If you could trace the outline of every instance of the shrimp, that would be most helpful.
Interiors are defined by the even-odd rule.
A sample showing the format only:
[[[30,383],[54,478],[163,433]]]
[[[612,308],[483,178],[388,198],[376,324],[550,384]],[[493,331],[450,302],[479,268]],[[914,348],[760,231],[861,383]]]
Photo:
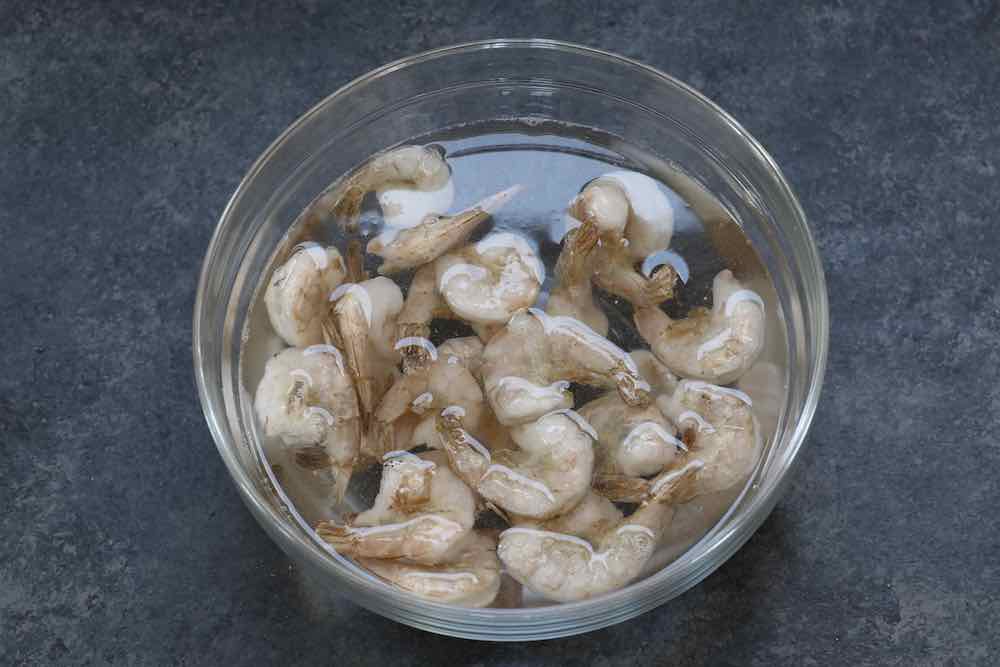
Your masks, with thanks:
[[[684,495],[702,467],[700,461],[691,461],[683,469],[663,473],[650,484],[650,492],[636,511],[598,536],[586,539],[558,532],[518,526],[505,530],[500,536],[498,554],[510,575],[525,586],[550,599],[557,601],[571,601],[585,599],[624,587],[641,573],[673,517],[677,498]]]
[[[492,338],[483,353],[483,380],[488,400],[499,421],[506,426],[529,422],[550,411],[572,407],[573,396],[568,390],[570,381],[617,390],[627,404],[637,406],[648,405],[650,386],[641,376],[632,358],[618,347],[577,320],[563,316],[553,317],[534,308],[516,313],[503,330]]]
[[[652,391],[655,395],[668,394],[672,393],[680,380],[672,372],[649,351],[644,349],[636,349],[629,353],[639,370],[642,376],[650,382]]]
[[[455,472],[487,501],[512,514],[531,519],[547,519],[569,511],[586,496],[590,489],[594,461],[593,442],[595,438],[591,427],[575,413],[570,410],[557,411],[544,416],[534,422],[511,429],[511,436],[519,449],[490,452],[465,429],[460,409],[448,408],[439,415],[437,425],[441,443]]]
[[[700,308],[694,310],[686,319],[673,321],[658,307],[641,308],[635,312],[634,321],[641,336],[648,342],[653,353],[673,372],[684,377],[700,379],[719,384],[728,384],[738,379],[753,365],[763,348],[765,335],[764,304],[760,296],[744,287],[729,270],[724,270],[715,276],[713,284],[713,306],[711,310]]]
[[[498,595],[501,583],[500,562],[496,555],[496,540],[484,532],[475,531],[460,544],[454,557],[445,563],[436,565],[425,565],[397,560],[373,558],[358,558],[358,563],[396,587],[432,601],[470,607],[482,607],[490,605]]]
[[[746,480],[752,471],[762,448],[760,431],[750,397],[741,391],[693,380],[683,380],[672,395],[661,395],[657,400],[657,407],[681,429],[682,439],[688,450],[688,457],[696,457],[704,462],[704,467],[685,502],[696,497],[730,489]],[[649,481],[639,478],[612,475],[598,478],[596,482],[599,492],[613,500],[631,502],[648,492]]]
[[[287,348],[268,361],[255,395],[255,412],[266,437],[279,437],[286,446],[294,448],[294,460],[301,467],[328,478],[332,482],[337,500],[342,499],[358,454],[361,428],[359,407],[351,378],[346,369],[339,349],[329,345],[318,345],[305,348]]]
[[[638,308],[656,305],[672,298],[678,275],[676,268],[669,263],[659,266],[647,276],[636,270],[635,265],[644,260],[646,255],[639,255],[633,248],[633,240],[629,235],[636,236],[634,244],[644,251],[653,245],[664,244],[656,250],[665,249],[672,234],[672,210],[666,201],[669,216],[655,213],[659,205],[647,206],[644,199],[652,192],[663,198],[654,182],[651,187],[622,187],[623,180],[612,174],[593,180],[570,204],[569,214],[584,225],[593,224],[599,231],[601,242],[598,248],[594,283],[605,291],[625,299]],[[633,172],[632,177],[648,178]],[[636,210],[643,210],[642,216],[636,214]]]
[[[429,338],[431,334],[431,321],[436,318],[454,319],[454,316],[437,291],[436,282],[436,273],[433,265],[426,265],[417,270],[409,287],[404,304],[397,318],[395,347],[402,353],[404,374],[426,367],[437,353]]]
[[[567,534],[588,540],[596,540],[611,528],[617,526],[623,518],[622,512],[607,498],[593,491],[589,491],[582,501],[567,513],[545,521],[535,522],[517,517],[516,525],[520,527],[533,528],[545,531]]]
[[[599,241],[598,228],[590,222],[569,232],[566,237],[556,265],[557,284],[550,294],[545,311],[552,316],[568,316],[581,321],[602,336],[606,336],[608,331],[608,318],[594,302],[591,280],[594,270],[593,261],[596,256],[594,252]]]
[[[381,188],[379,200],[387,224],[398,226],[411,226],[422,220],[427,213],[440,213],[451,206],[454,196],[450,170],[442,151],[432,146],[402,146],[376,156],[351,175],[337,190],[333,212],[349,232],[355,232],[364,198],[370,192]],[[415,191],[408,196],[398,191],[402,188],[411,188]],[[416,191],[426,192],[426,196],[415,195]]]
[[[435,446],[438,442],[435,427],[435,417],[443,408],[455,406],[465,414],[465,423],[476,436],[482,436],[480,429],[486,415],[485,399],[477,380],[467,368],[451,358],[439,358],[429,366],[401,376],[384,395],[374,414],[373,435],[366,444],[366,454],[377,456],[387,451],[411,449],[420,445]]]
[[[395,348],[395,320],[402,307],[403,299],[399,287],[389,278],[378,277],[359,283],[344,283],[329,296],[333,304],[333,326],[324,330],[334,344],[344,349],[349,369],[354,380],[362,413],[366,423],[381,395],[392,382],[399,356]]]
[[[484,345],[478,337],[471,336],[467,337],[458,337],[449,339],[436,348],[439,358],[453,364],[452,359],[467,368],[477,380],[481,378],[481,370],[483,362]]]
[[[371,508],[343,524],[330,521],[321,522],[316,528],[317,535],[343,555],[366,558],[403,558],[418,564],[435,565],[448,562],[460,552],[463,542],[472,532],[475,520],[476,502],[474,494],[448,467],[447,458],[443,453],[435,452],[416,455],[405,452],[391,452],[385,456],[379,491]]]
[[[632,407],[624,403],[616,393],[609,393],[584,405],[579,412],[593,426],[598,435],[595,470],[598,475],[648,476],[658,474],[688,448],[677,438],[674,426],[666,419],[655,405],[643,407]]]
[[[435,265],[439,291],[452,312],[461,319],[480,324],[505,324],[516,310],[533,305],[545,278],[544,266],[526,239],[519,235],[508,232],[494,232],[476,243],[456,252],[444,255],[436,260]]]
[[[521,189],[518,185],[486,198],[469,209],[451,216],[429,214],[413,227],[401,230],[393,228],[388,229],[368,243],[367,251],[381,257],[385,260],[379,269],[379,274],[388,275],[429,263],[463,243],[476,228],[485,221]]]
[[[321,322],[327,311],[327,295],[342,283],[346,275],[345,262],[335,246],[324,247],[312,241],[298,244],[286,261],[274,271],[264,295],[264,300],[269,319],[274,330],[288,345],[302,347],[323,343]]]

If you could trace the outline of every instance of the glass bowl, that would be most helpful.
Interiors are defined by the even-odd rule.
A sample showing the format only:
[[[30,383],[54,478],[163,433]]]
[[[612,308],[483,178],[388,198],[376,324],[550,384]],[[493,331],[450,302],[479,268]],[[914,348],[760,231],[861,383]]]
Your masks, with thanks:
[[[209,246],[199,282],[194,315],[194,362],[200,399],[217,447],[248,508],[271,537],[310,577],[360,605],[399,622],[436,633],[486,640],[531,640],[571,635],[622,622],[676,597],[715,570],[741,546],[763,522],[783,492],[813,416],[820,393],[827,353],[829,308],[821,263],[800,205],[771,157],[736,121],[692,88],[654,69],[626,58],[581,46],[544,40],[496,40],[445,47],[388,64],[344,86],[296,121],[257,159],[225,208]],[[327,548],[298,516],[264,464],[252,436],[252,396],[240,386],[239,361],[241,337],[254,291],[276,245],[303,209],[334,180],[380,150],[445,127],[506,118],[551,120],[598,128],[649,154],[649,160],[669,160],[712,192],[737,218],[773,279],[787,345],[786,391],[770,442],[744,491],[714,528],[664,569],[619,591],[584,601],[536,608],[469,609],[425,601],[387,585]]]

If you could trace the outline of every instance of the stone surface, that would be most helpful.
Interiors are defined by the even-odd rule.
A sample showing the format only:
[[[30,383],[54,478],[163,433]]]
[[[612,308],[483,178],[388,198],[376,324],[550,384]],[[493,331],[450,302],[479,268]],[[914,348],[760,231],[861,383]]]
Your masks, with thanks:
[[[994,284],[1000,240],[1000,14],[991,1],[830,3],[809,7],[783,2],[697,2],[685,9],[626,0],[614,3],[388,3],[195,3],[187,10],[86,2],[0,3],[0,303],[4,343],[0,399],[0,664],[426,664],[462,654],[470,664],[987,665],[1000,655],[1000,526],[998,522],[1000,298]],[[805,204],[828,270],[833,322],[829,374],[815,425],[788,494],[758,534],[721,569],[683,597],[630,623],[574,638],[527,646],[453,641],[397,625],[342,601],[312,598],[286,560],[244,509],[214,449],[193,389],[190,321],[197,271],[215,220],[243,172],[266,145],[304,110],[344,82],[384,62],[441,44],[528,33],[595,45],[643,60],[695,85],[737,117],[771,150]]]

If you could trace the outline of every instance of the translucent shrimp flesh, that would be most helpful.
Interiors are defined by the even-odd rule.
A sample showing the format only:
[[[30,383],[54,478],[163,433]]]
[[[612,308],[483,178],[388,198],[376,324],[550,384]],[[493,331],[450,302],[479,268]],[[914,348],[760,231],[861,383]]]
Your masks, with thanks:
[[[738,390],[694,380],[683,380],[672,395],[662,395],[656,400],[660,411],[676,424],[687,449],[686,456],[677,460],[696,458],[704,462],[704,468],[696,481],[690,488],[691,495],[683,501],[696,497],[730,489],[745,482],[751,473],[759,457],[762,444],[760,431],[750,397]],[[649,481],[640,478],[624,476],[604,476],[595,481],[600,492],[615,501],[633,502],[648,491]]]
[[[627,405],[644,406],[650,402],[649,386],[628,354],[578,320],[562,316],[554,317],[534,308],[516,313],[503,329],[490,340],[483,353],[483,379],[488,399],[499,421],[506,425],[527,423],[552,410],[572,407],[573,398],[568,389],[570,382],[617,390]]]
[[[297,245],[284,263],[273,272],[264,295],[264,300],[270,322],[276,333],[290,346],[303,347],[323,343],[322,322],[328,310],[327,296],[344,281],[346,274],[345,263],[339,251],[333,246],[325,247],[313,242],[305,242]]]
[[[448,562],[459,553],[466,538],[472,533],[476,510],[476,499],[470,488],[450,470],[446,456],[440,451],[416,455],[405,452],[390,452],[385,457],[379,491],[372,508],[359,514],[345,523],[321,522],[316,529],[318,535],[343,555],[367,558],[399,558],[426,565],[435,565]]]
[[[764,302],[758,294],[745,288],[729,270],[722,270],[715,278],[713,284],[713,305],[711,310],[697,308],[685,319],[673,320],[657,307],[642,308],[636,311],[634,318],[639,333],[646,340],[654,354],[673,372],[683,377],[700,379],[719,384],[728,384],[736,380],[752,366],[763,349],[765,333]]]
[[[352,380],[339,350],[331,345],[317,345],[304,348],[288,348],[271,358],[266,364],[263,378],[257,387],[254,404],[257,417],[266,437],[279,437],[283,443],[294,450],[294,460],[297,465],[329,480],[338,502],[343,496],[359,451],[361,427],[360,412]]]
[[[358,558],[358,562],[373,573],[399,588],[431,601],[469,607],[484,607],[493,603],[500,589],[501,581],[500,562],[496,554],[496,540],[485,532],[473,531],[456,549],[456,554],[445,563],[434,565],[420,564],[406,561],[375,558]]]
[[[587,539],[559,532],[516,526],[501,533],[498,548],[498,554],[508,573],[526,587],[552,600],[564,602],[585,599],[622,588],[640,575],[673,517],[676,500],[687,493],[687,488],[697,476],[701,466],[700,461],[691,461],[682,469],[663,473],[650,484],[649,493],[635,512],[598,536]]]
[[[478,324],[504,324],[516,310],[534,305],[545,277],[545,269],[536,252],[524,237],[510,232],[493,232],[476,243],[438,258],[435,263],[438,290],[453,313],[461,319]]]
[[[532,423],[511,428],[511,437],[517,446],[516,450],[490,451],[466,430],[460,412],[449,408],[441,412],[437,422],[441,443],[455,472],[485,499],[505,512],[531,519],[547,519],[569,511],[585,497],[590,489],[594,460],[593,448],[594,434],[589,425],[571,410],[560,410],[544,416]]]
[[[596,475],[652,476],[662,471],[686,451],[687,447],[677,436],[674,426],[654,404],[644,407],[632,407],[623,402],[617,394],[609,393],[584,405],[579,413],[593,426],[598,435],[598,443],[596,447],[597,461],[595,468]]]

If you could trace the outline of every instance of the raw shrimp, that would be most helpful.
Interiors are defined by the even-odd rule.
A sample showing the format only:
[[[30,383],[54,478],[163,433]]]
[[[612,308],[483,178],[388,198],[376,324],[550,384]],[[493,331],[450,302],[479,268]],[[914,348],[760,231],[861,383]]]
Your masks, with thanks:
[[[405,452],[391,452],[385,456],[380,487],[372,508],[359,514],[345,524],[322,522],[316,528],[318,535],[343,555],[370,558],[404,558],[416,563],[434,565],[447,562],[460,551],[463,541],[471,534],[475,520],[476,502],[474,494],[449,468],[447,458],[443,453],[435,452],[416,455]]]
[[[256,390],[255,410],[266,437],[279,437],[286,446],[294,448],[294,459],[299,466],[328,477],[333,482],[335,495],[338,500],[343,497],[358,453],[361,429],[359,408],[353,385],[339,350],[331,345],[318,345],[305,348],[287,348],[267,361],[263,377]]]
[[[426,265],[417,270],[409,287],[404,304],[397,318],[395,347],[402,353],[404,374],[426,367],[437,355],[437,351],[429,339],[431,334],[431,321],[436,318],[452,319],[454,316],[437,291],[436,282],[436,273],[433,265]]]
[[[596,540],[611,528],[617,526],[623,518],[623,514],[609,499],[591,490],[578,505],[565,514],[544,521],[534,522],[516,517],[515,522],[517,526],[571,535],[588,540]]]
[[[483,353],[483,380],[488,399],[500,423],[510,425],[529,422],[550,411],[572,407],[573,397],[568,390],[570,381],[605,388],[616,388],[626,403],[637,406],[648,405],[650,387],[639,373],[637,366],[629,355],[579,321],[568,317],[553,317],[535,308],[515,313],[503,330],[492,338]]]
[[[557,280],[546,305],[546,313],[555,316],[568,316],[581,321],[602,336],[606,336],[608,331],[608,318],[594,301],[591,279],[594,272],[595,251],[599,240],[598,228],[589,222],[571,231],[565,237],[555,270]]]
[[[510,232],[494,232],[476,243],[436,259],[435,266],[439,291],[452,312],[459,317],[472,323],[487,324],[504,324],[517,310],[534,304],[545,277],[544,266],[534,250],[524,237]]]
[[[333,327],[328,327],[326,332],[333,342],[343,349],[358,393],[362,414],[367,421],[377,402],[394,378],[395,368],[399,355],[395,348],[395,322],[403,302],[402,294],[396,283],[386,277],[378,277],[359,283],[348,283],[340,286],[329,296],[333,304]]]
[[[595,470],[597,475],[649,476],[659,473],[687,449],[684,443],[677,438],[674,426],[667,420],[656,406],[634,407],[625,404],[617,394],[609,393],[582,406],[580,413],[594,428],[598,435]]]
[[[432,146],[402,146],[376,156],[367,162],[336,189],[333,212],[348,231],[355,231],[365,196],[372,191],[383,188],[379,201],[387,224],[402,226],[416,224],[428,213],[441,213],[451,206],[454,194],[450,170],[441,150]],[[416,191],[424,191],[428,196],[406,196],[396,191],[409,187]]]
[[[593,431],[580,416],[570,410],[560,410],[546,415],[534,422],[511,429],[511,436],[519,449],[490,452],[465,429],[460,409],[448,408],[438,417],[437,425],[442,447],[446,450],[453,469],[487,501],[507,512],[531,519],[551,518],[571,509],[589,493],[593,469]]]
[[[629,353],[639,370],[643,378],[650,382],[652,391],[655,395],[668,394],[672,393],[680,380],[672,372],[649,351],[644,349],[636,349]]]
[[[397,560],[374,558],[358,558],[359,563],[378,576],[400,588],[432,601],[470,607],[483,607],[491,604],[497,596],[501,583],[500,562],[496,555],[496,540],[484,532],[474,531],[456,548],[457,554],[446,563],[435,565],[426,565]]]
[[[652,252],[666,249],[672,234],[673,218],[669,204],[655,184],[623,187],[623,182],[647,178],[637,173],[617,172],[599,178],[589,183],[570,205],[568,214],[585,225],[592,224],[599,229],[601,242],[598,248],[596,270],[592,280],[603,290],[626,299],[637,308],[655,305],[672,298],[678,275],[676,267],[669,262],[650,270],[650,276],[636,271],[636,264],[643,261]],[[668,214],[663,212],[659,203],[648,204],[651,193],[663,198]],[[642,250],[644,254],[638,253],[633,245]],[[621,178],[622,174],[629,175],[629,179]],[[659,245],[648,253],[644,251]]]
[[[683,380],[672,395],[662,395],[656,400],[660,411],[674,422],[682,432],[682,440],[688,448],[688,456],[702,460],[705,466],[691,490],[691,495],[684,500],[729,489],[746,481],[753,469],[762,447],[759,425],[753,412],[751,399],[742,391],[693,380]],[[647,492],[650,483],[645,479],[623,476],[605,476],[597,480],[598,490],[612,500],[633,502]]]
[[[402,375],[385,394],[374,413],[373,434],[366,444],[366,454],[378,456],[387,451],[411,449],[420,445],[436,446],[438,442],[435,424],[436,415],[445,407],[456,406],[463,411],[465,425],[475,436],[483,436],[481,429],[487,409],[482,391],[476,379],[466,367],[448,358],[439,357],[427,367]]]
[[[388,275],[426,264],[436,259],[465,241],[478,225],[486,220],[521,189],[518,185],[484,199],[465,211],[449,216],[437,214],[426,215],[416,226],[401,230],[389,228],[367,244],[367,251],[381,257],[385,260],[379,269],[379,274]]]
[[[655,355],[675,373],[684,377],[701,379],[720,384],[727,384],[736,380],[751,367],[763,348],[765,331],[764,304],[760,296],[752,291],[745,289],[729,270],[722,270],[713,281],[713,309],[697,308],[684,320],[672,320],[658,307],[643,308],[636,311],[634,318],[639,333],[649,344]]]
[[[448,339],[437,348],[438,357],[449,363],[459,363],[467,368],[478,380],[481,376],[481,370],[483,362],[484,345],[478,337],[471,336],[467,337],[459,337]]]
[[[640,574],[653,553],[665,529],[673,518],[676,499],[683,496],[701,468],[701,461],[692,461],[680,470],[662,473],[650,485],[650,493],[634,513],[600,535],[588,540],[562,533],[525,527],[513,527],[501,533],[498,554],[510,575],[527,587],[552,600],[567,601],[585,599],[624,587]]]
[[[328,310],[327,296],[345,280],[346,272],[344,260],[335,246],[324,247],[314,242],[305,242],[296,246],[286,261],[273,272],[264,296],[264,300],[270,322],[275,331],[288,345],[302,347],[323,343],[323,336],[321,323]]]

